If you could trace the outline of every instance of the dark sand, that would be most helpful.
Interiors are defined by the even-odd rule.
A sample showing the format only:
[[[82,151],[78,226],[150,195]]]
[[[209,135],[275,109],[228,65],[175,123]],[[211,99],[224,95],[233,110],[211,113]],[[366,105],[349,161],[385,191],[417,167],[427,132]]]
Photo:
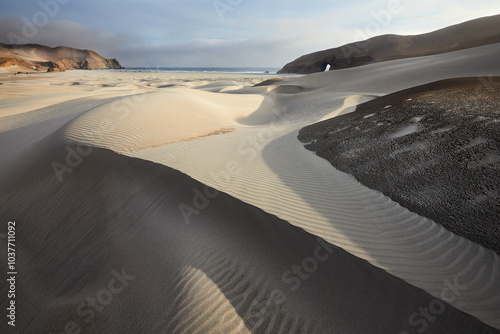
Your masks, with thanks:
[[[300,131],[299,139],[305,143],[307,149],[326,159],[336,168],[352,175],[364,185],[380,191],[411,210],[432,219],[453,232],[492,249],[500,253],[500,77],[480,77],[474,78],[445,80],[409,89],[382,97],[360,105],[354,112],[306,127]]]

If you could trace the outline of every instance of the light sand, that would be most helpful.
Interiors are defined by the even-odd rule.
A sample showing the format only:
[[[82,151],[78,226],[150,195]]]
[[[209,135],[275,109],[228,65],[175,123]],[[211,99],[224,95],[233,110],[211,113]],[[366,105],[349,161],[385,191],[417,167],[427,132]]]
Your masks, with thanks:
[[[9,139],[1,148],[5,161],[0,185],[4,185],[15,176],[30,172],[27,161],[37,161],[38,144],[50,147],[57,144],[82,143],[175,168],[199,181],[289,222],[408,282],[441,299],[450,282],[457,281],[467,287],[454,298],[446,297],[453,306],[496,328],[500,328],[500,259],[494,252],[449,232],[431,220],[411,212],[379,193],[361,185],[350,176],[335,169],[326,161],[307,151],[297,139],[297,132],[306,125],[353,110],[356,104],[378,96],[420,84],[450,77],[500,75],[497,59],[500,55],[500,44],[448,54],[383,63],[357,68],[288,79],[275,86],[250,87],[273,76],[102,72],[65,72],[31,83],[36,86],[54,87],[54,92],[71,91],[67,98],[47,97],[39,91],[27,91],[32,96],[3,100],[7,116],[2,119],[2,136]],[[175,316],[179,325],[177,332],[193,332],[186,323],[204,315],[199,291],[211,290],[217,296],[217,287],[207,280],[207,272],[188,265],[179,276],[178,290],[172,292],[181,310]],[[188,217],[193,224],[215,219],[208,209]],[[25,89],[29,82],[5,82],[0,87]],[[232,330],[242,324],[236,313],[229,316]],[[195,328],[210,328],[210,321],[199,318]],[[141,200],[147,205],[160,195],[152,192]],[[225,312],[229,312],[229,304],[222,298],[215,297]],[[395,311],[400,305],[381,306],[384,314]],[[190,187],[183,195],[185,204],[192,205]],[[116,208],[118,198],[110,197],[108,206]],[[225,224],[238,220],[238,212],[234,212]],[[295,324],[301,333],[311,324]],[[261,265],[263,270],[275,270],[276,262],[269,266]],[[237,240],[230,252],[240,253]],[[400,325],[409,323],[402,312]],[[95,188],[91,193],[107,201]],[[265,263],[269,253],[263,252],[260,259]],[[291,308],[285,318],[300,309]],[[64,174],[66,180],[79,173]],[[355,325],[350,328],[340,332],[356,331]],[[16,104],[25,108],[17,114]],[[98,180],[100,169],[93,169]],[[301,262],[299,254],[291,260]],[[398,333],[400,328],[396,325],[391,330]],[[311,332],[322,330],[311,326]],[[50,182],[58,182],[53,174]],[[239,259],[233,266],[242,266]],[[196,282],[205,282],[203,289]],[[24,202],[19,199],[18,210]],[[171,242],[183,243],[181,238]]]

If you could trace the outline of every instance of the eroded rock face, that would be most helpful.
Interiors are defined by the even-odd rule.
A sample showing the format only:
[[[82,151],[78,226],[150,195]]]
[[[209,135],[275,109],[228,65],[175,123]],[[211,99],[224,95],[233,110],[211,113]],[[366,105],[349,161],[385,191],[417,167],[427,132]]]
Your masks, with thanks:
[[[291,73],[306,74],[325,71],[328,65],[333,70],[366,65],[371,63],[450,52],[489,44],[500,43],[500,15],[486,17],[466,22],[429,33],[415,36],[385,35],[375,37],[364,41],[347,44],[342,46],[305,55],[285,65],[278,73]]]
[[[105,59],[106,65],[107,63],[107,68],[114,69],[119,69],[123,68],[120,64],[117,59],[113,58],[114,59]]]
[[[40,71],[61,71],[73,69],[118,69],[123,68],[116,59],[108,59],[104,58],[94,51],[77,49],[62,46],[54,48],[36,44],[28,44],[24,45],[12,44],[4,44],[0,43],[0,67],[5,67],[15,65],[31,70],[35,68]],[[7,60],[2,63],[2,59]]]

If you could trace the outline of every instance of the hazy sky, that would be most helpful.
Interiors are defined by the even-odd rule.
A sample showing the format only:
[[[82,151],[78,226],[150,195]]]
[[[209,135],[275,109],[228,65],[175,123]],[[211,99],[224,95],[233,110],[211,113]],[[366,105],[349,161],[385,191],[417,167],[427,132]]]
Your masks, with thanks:
[[[305,1],[281,0],[168,0],[161,1],[145,0],[140,1],[120,0],[0,0],[0,43],[37,43],[52,46],[62,45],[93,50],[108,58],[116,58],[126,67],[143,66],[190,67],[279,67],[304,54],[387,33],[406,34],[417,34],[431,31],[479,17],[500,14],[500,0],[471,1],[467,0],[446,1],[424,0],[369,0],[331,1],[309,0]]]

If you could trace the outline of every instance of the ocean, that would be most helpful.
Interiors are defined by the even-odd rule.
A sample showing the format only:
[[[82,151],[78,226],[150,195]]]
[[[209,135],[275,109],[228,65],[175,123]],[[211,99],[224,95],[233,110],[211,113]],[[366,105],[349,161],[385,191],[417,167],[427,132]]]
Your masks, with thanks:
[[[171,72],[192,73],[196,72],[207,73],[230,73],[253,74],[263,74],[267,73],[271,74],[275,74],[281,68],[255,68],[251,67],[233,68],[204,67],[194,68],[196,67],[131,67],[126,69],[116,70],[117,71],[123,71],[146,72]]]

